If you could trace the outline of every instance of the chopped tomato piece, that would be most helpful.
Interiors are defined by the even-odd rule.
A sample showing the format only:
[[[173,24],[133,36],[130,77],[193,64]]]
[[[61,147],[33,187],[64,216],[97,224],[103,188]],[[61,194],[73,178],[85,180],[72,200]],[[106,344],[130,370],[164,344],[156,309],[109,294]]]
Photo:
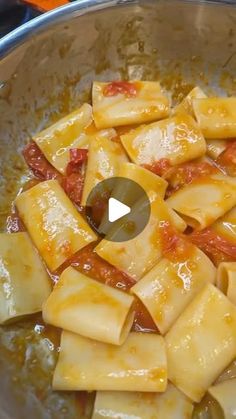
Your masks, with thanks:
[[[105,86],[104,90],[103,91],[103,95],[108,97],[115,96],[119,94],[123,94],[127,97],[133,97],[137,96],[137,87],[135,83],[128,82],[122,81],[114,81]]]
[[[236,176],[236,141],[229,141],[225,151],[223,151],[217,159],[216,162],[219,166],[226,170],[227,174],[231,176]]]
[[[87,149],[80,149],[76,148],[74,149],[70,149],[70,161],[73,163],[77,164],[81,164],[87,161],[88,151]]]
[[[67,166],[66,171],[66,176],[62,180],[62,186],[65,191],[69,197],[76,205],[80,206],[82,196],[84,181],[84,173],[82,170],[83,166],[87,161],[88,150],[84,149],[75,149],[70,149],[70,160]]]
[[[75,204],[80,205],[83,188],[84,176],[81,172],[81,168],[83,164],[87,158],[87,150],[73,149],[70,151],[70,155],[71,159],[68,165],[67,170],[67,176],[63,176],[48,162],[39,148],[34,142],[30,142],[26,147],[23,152],[24,157],[28,165],[31,169],[33,173],[36,177],[42,181],[52,179],[57,179],[69,197]],[[31,186],[34,186],[34,182],[32,181],[27,189]]]
[[[118,136],[124,135],[128,133],[132,130],[138,127],[140,125],[134,124],[131,125],[121,126],[116,127],[116,131]]]
[[[195,244],[205,253],[213,260],[213,262],[217,264],[223,261],[236,260],[236,245],[230,242],[216,233],[213,229],[207,228],[201,231],[196,231],[188,236],[191,241]]]
[[[178,261],[189,258],[193,249],[193,248],[184,235],[177,232],[173,226],[167,221],[160,224],[160,232],[161,236],[160,237],[162,248],[162,255],[172,261]]]
[[[172,166],[169,159],[163,158],[151,164],[147,164],[143,165],[143,167],[151,171],[155,174],[159,176],[165,176],[165,175],[172,167]]]
[[[41,151],[37,145],[37,144],[32,141],[25,147],[23,151],[23,155],[28,166],[29,166],[33,173],[35,177],[39,178],[41,180],[58,179],[58,181],[61,177],[60,173],[48,162]]]
[[[82,195],[84,182],[84,175],[80,173],[71,173],[71,174],[63,178],[61,183],[64,190],[69,197],[75,204],[79,206],[81,202]]]
[[[73,173],[79,173],[81,172],[81,168],[83,165],[83,164],[87,162],[88,150],[84,149],[70,149],[70,161],[67,166],[66,173],[67,175],[71,175]]]

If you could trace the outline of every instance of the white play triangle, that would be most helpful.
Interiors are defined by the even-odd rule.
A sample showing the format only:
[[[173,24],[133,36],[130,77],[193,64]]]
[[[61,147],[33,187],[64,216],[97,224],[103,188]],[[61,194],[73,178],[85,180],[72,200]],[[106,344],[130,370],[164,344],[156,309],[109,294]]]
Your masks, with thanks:
[[[108,216],[109,222],[114,222],[126,215],[130,213],[131,211],[130,207],[124,204],[118,200],[114,198],[110,198],[108,202]]]

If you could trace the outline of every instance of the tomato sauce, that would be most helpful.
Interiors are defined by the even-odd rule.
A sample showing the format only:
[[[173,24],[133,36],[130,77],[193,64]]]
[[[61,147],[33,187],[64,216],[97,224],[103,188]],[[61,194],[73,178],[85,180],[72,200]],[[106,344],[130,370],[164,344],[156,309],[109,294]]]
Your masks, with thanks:
[[[135,315],[133,324],[132,329],[133,331],[140,332],[144,332],[148,333],[153,332],[158,332],[158,330],[148,311],[141,301],[137,298],[135,296],[134,309]]]
[[[127,98],[136,97],[138,92],[136,84],[134,83],[122,81],[115,81],[106,85],[103,91],[103,95],[107,97],[117,96],[119,94],[124,94]]]
[[[74,267],[82,273],[91,277],[97,280],[113,287],[118,288],[124,291],[129,290],[135,283],[135,281],[127,275],[111,265],[100,257],[94,250],[97,243],[92,243],[79,251],[63,264],[56,273],[59,275],[66,267],[70,266]]]
[[[174,167],[170,171],[166,173],[165,178],[168,181],[169,185],[167,189],[167,197],[172,195],[175,192],[179,190],[179,189],[187,184],[189,184],[199,177],[204,177],[219,172],[217,168],[206,162],[200,163],[188,163],[184,164]]]
[[[165,176],[168,171],[172,168],[172,166],[169,159],[163,158],[151,164],[144,164],[143,167],[150,171],[159,176]]]
[[[115,129],[117,133],[118,136],[120,136],[124,135],[128,133],[132,130],[138,127],[140,125],[134,124],[130,124],[132,125],[120,126],[116,127]]]
[[[88,416],[86,413],[89,405],[94,406],[95,393],[92,393],[84,391],[78,391],[76,392],[75,393],[75,402],[78,406],[78,411],[80,411],[80,415],[82,415],[81,417],[87,418]],[[91,414],[90,413],[89,417],[91,417],[92,411]],[[80,417],[79,415],[78,418]]]
[[[178,262],[179,261],[188,259],[191,255],[193,248],[184,235],[179,233],[169,222],[163,222],[160,228],[160,237],[162,248],[162,256],[174,262]]]
[[[211,259],[217,266],[220,262],[227,261],[232,261],[236,260],[236,245],[230,242],[221,236],[217,234],[212,228],[207,228],[201,231],[196,231],[189,235],[189,239],[211,258]]]
[[[216,162],[221,168],[225,169],[226,173],[231,176],[236,176],[236,141],[229,141],[225,151],[222,153],[220,155],[217,159]]]

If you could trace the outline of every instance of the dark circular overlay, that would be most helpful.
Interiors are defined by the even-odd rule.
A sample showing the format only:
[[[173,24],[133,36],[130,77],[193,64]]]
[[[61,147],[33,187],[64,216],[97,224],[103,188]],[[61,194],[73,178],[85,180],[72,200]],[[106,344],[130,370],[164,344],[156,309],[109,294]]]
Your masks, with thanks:
[[[115,242],[121,242],[130,240],[138,236],[144,229],[149,221],[151,208],[148,196],[144,189],[136,182],[127,178],[121,177],[113,177],[100,182],[91,190],[86,203],[86,216],[90,225],[100,237],[105,237],[107,240]],[[113,222],[109,222],[108,211],[110,198],[114,198],[120,202],[126,205],[131,209],[130,213]]]

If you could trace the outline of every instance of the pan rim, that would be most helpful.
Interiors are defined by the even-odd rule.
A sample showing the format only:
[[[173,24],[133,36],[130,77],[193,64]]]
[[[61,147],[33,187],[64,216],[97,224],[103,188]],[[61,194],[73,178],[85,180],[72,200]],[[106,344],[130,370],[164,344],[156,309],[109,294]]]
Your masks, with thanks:
[[[142,3],[142,0],[78,0],[43,14],[25,23],[8,34],[1,39],[0,40],[0,59],[4,58],[16,48],[27,40],[30,36],[35,35],[44,30],[59,23],[68,22],[68,16],[75,17],[106,8],[125,5],[132,5]],[[179,2],[203,5],[212,5],[220,7],[227,6],[236,7],[235,0],[164,0],[171,2]]]

